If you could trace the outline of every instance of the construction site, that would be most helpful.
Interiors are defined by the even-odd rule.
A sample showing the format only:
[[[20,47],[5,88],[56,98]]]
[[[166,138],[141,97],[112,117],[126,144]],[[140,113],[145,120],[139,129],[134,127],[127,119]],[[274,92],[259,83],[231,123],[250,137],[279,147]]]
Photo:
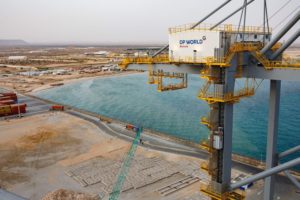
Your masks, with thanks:
[[[278,140],[280,100],[282,91],[281,81],[300,81],[300,48],[290,47],[300,36],[299,20],[300,16],[299,4],[290,18],[275,35],[269,25],[268,7],[273,6],[265,0],[258,0],[263,8],[262,26],[254,26],[246,24],[246,20],[250,15],[247,10],[255,0],[240,1],[233,12],[212,24],[206,24],[206,20],[214,16],[231,4],[233,0],[227,0],[208,12],[197,22],[168,28],[168,45],[161,47],[126,47],[122,46],[104,47],[28,48],[7,48],[0,52],[0,125],[1,129],[0,134],[0,200],[98,200],[137,199],[180,200],[240,200],[247,199],[251,200],[300,199],[300,156],[300,141],[296,141],[296,145],[280,153]],[[203,81],[196,98],[208,104],[209,110],[206,116],[199,116],[199,123],[207,128],[207,137],[197,143],[156,131],[139,124],[134,124],[74,106],[39,97],[36,92],[60,87],[79,80],[89,80],[95,78],[119,77],[147,73],[147,84],[154,85],[160,94],[189,88],[189,75],[197,74]],[[255,95],[263,80],[269,82],[268,95],[268,110],[265,161],[244,156],[233,150],[234,105]],[[239,15],[239,21],[234,25],[225,22],[235,15]],[[282,43],[281,39],[288,34],[288,39]],[[290,159],[289,155],[297,155]]]

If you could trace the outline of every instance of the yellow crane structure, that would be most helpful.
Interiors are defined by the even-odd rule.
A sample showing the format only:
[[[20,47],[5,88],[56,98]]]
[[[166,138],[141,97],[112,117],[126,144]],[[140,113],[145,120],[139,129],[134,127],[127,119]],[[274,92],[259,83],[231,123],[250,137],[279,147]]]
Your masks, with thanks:
[[[232,125],[233,119],[233,104],[239,102],[241,98],[249,97],[255,94],[256,85],[255,78],[271,80],[270,97],[270,109],[267,152],[267,159],[266,163],[267,169],[265,173],[256,175],[247,181],[254,181],[265,177],[265,187],[264,200],[271,200],[274,193],[274,181],[272,174],[285,170],[300,163],[299,159],[277,166],[274,161],[275,159],[277,131],[280,89],[280,80],[295,80],[300,81],[300,66],[299,61],[288,59],[282,60],[282,53],[300,34],[300,29],[283,45],[277,42],[300,18],[300,10],[295,16],[278,34],[275,38],[271,40],[271,29],[265,27],[245,26],[240,30],[240,26],[234,26],[230,24],[222,25],[223,20],[215,25],[202,24],[203,21],[231,1],[228,0],[198,23],[175,27],[169,29],[169,34],[175,38],[180,34],[193,35],[193,32],[205,33],[208,37],[204,36],[199,40],[189,40],[189,44],[183,40],[179,40],[180,45],[185,44],[182,48],[186,48],[191,44],[196,43],[201,47],[209,38],[211,32],[220,32],[220,47],[214,49],[214,56],[198,57],[197,50],[193,50],[193,56],[175,56],[176,48],[170,46],[168,54],[157,55],[168,47],[167,46],[157,53],[149,57],[128,57],[123,59],[119,65],[122,69],[141,69],[148,70],[148,84],[156,84],[159,92],[182,89],[187,88],[187,73],[198,73],[205,82],[198,94],[198,98],[207,102],[210,108],[208,116],[202,117],[200,122],[208,127],[210,133],[207,141],[202,141],[199,146],[210,154],[208,162],[201,165],[202,169],[206,170],[211,177],[209,185],[202,185],[200,190],[214,200],[244,200],[245,195],[235,190],[239,184],[231,184]],[[224,20],[241,10],[245,13],[248,5],[255,0],[245,1],[243,5]],[[243,78],[245,82],[241,88],[235,88],[235,79]],[[177,79],[179,83],[164,84],[164,79]],[[264,16],[266,13],[266,1],[264,0]]]

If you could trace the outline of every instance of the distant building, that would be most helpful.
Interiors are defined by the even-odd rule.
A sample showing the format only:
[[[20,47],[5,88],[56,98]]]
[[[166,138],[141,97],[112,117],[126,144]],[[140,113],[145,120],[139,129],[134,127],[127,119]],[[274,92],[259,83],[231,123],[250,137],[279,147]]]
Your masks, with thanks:
[[[104,65],[106,66],[102,67],[102,70],[103,72],[108,71],[119,71],[119,69],[118,65]]]
[[[69,70],[61,69],[57,69],[59,70],[55,70],[51,73],[54,75],[65,75],[69,74]]]
[[[70,74],[70,70],[66,69],[60,69],[52,70],[38,71],[37,69],[33,69],[32,71],[21,72],[18,74],[25,76],[41,76],[50,74],[55,75],[68,75]]]
[[[36,53],[48,53],[48,51],[42,50],[36,50],[34,51],[30,51],[27,53],[33,53],[31,54]]]
[[[147,52],[135,52],[134,55],[136,57],[145,57],[149,56]]]
[[[8,60],[27,60],[27,56],[10,56],[9,55]]]
[[[100,56],[106,56],[110,53],[106,51],[99,51],[97,52],[91,52],[85,53],[85,55],[89,55]]]

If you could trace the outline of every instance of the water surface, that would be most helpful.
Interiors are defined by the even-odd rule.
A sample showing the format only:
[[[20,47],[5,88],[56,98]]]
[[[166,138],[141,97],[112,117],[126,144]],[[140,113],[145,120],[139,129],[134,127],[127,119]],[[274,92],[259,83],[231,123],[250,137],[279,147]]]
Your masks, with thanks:
[[[196,75],[189,75],[189,85],[187,89],[160,93],[156,91],[156,86],[147,84],[147,76],[145,73],[116,77],[108,77],[81,81],[48,90],[41,91],[36,94],[37,96],[107,116],[131,123],[143,125],[145,127],[185,139],[197,142],[208,137],[208,129],[199,123],[201,116],[205,116],[208,112],[209,108],[206,102],[197,99],[197,94],[202,84],[202,80]],[[267,125],[268,109],[268,90],[269,86],[268,81],[264,81],[256,92],[255,96],[240,100],[242,101],[234,106],[233,151],[239,154],[249,156],[258,159],[263,159],[265,156]],[[300,100],[300,84],[295,82],[283,82],[282,86],[278,146],[279,144],[279,152],[300,144],[300,108],[299,104]],[[299,154],[292,157],[300,156]]]

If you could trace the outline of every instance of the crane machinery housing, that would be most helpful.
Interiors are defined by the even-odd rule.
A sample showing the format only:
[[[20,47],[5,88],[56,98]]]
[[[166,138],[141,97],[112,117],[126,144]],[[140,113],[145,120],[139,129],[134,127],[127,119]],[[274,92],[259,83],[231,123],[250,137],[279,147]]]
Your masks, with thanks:
[[[169,28],[169,44],[151,57],[129,57],[122,60],[119,67],[126,69],[148,70],[148,83],[157,85],[158,91],[162,91],[182,89],[187,87],[187,74],[199,74],[206,81],[198,93],[198,98],[207,102],[211,108],[208,116],[201,118],[200,122],[208,127],[210,133],[207,141],[202,141],[199,147],[207,150],[210,156],[208,162],[202,164],[201,168],[207,171],[211,177],[210,184],[201,186],[200,190],[214,200],[219,199],[244,199],[245,195],[234,190],[245,184],[264,178],[265,179],[264,200],[272,200],[274,193],[274,174],[283,171],[300,164],[300,158],[278,165],[277,138],[278,120],[280,100],[280,80],[291,80],[300,81],[300,64],[290,60],[282,60],[282,53],[300,34],[300,28],[283,45],[277,42],[296,24],[300,17],[300,10],[272,39],[272,30],[266,26],[267,10],[266,1],[263,0],[264,10],[264,26],[245,26],[246,8],[255,0],[245,1],[242,6],[219,22],[215,24],[207,24],[201,23],[232,0],[228,0],[197,23]],[[267,148],[266,171],[255,175],[237,183],[231,184],[232,152],[232,132],[234,103],[240,102],[240,99],[254,95],[256,87],[255,78],[270,80],[269,120]],[[244,24],[236,26],[229,24],[221,24],[240,10],[244,19]],[[180,79],[180,83],[164,85],[163,78]],[[237,87],[236,82],[240,77],[246,83],[241,87]],[[158,55],[164,52],[169,47],[168,54]],[[288,154],[300,149],[299,146]]]

